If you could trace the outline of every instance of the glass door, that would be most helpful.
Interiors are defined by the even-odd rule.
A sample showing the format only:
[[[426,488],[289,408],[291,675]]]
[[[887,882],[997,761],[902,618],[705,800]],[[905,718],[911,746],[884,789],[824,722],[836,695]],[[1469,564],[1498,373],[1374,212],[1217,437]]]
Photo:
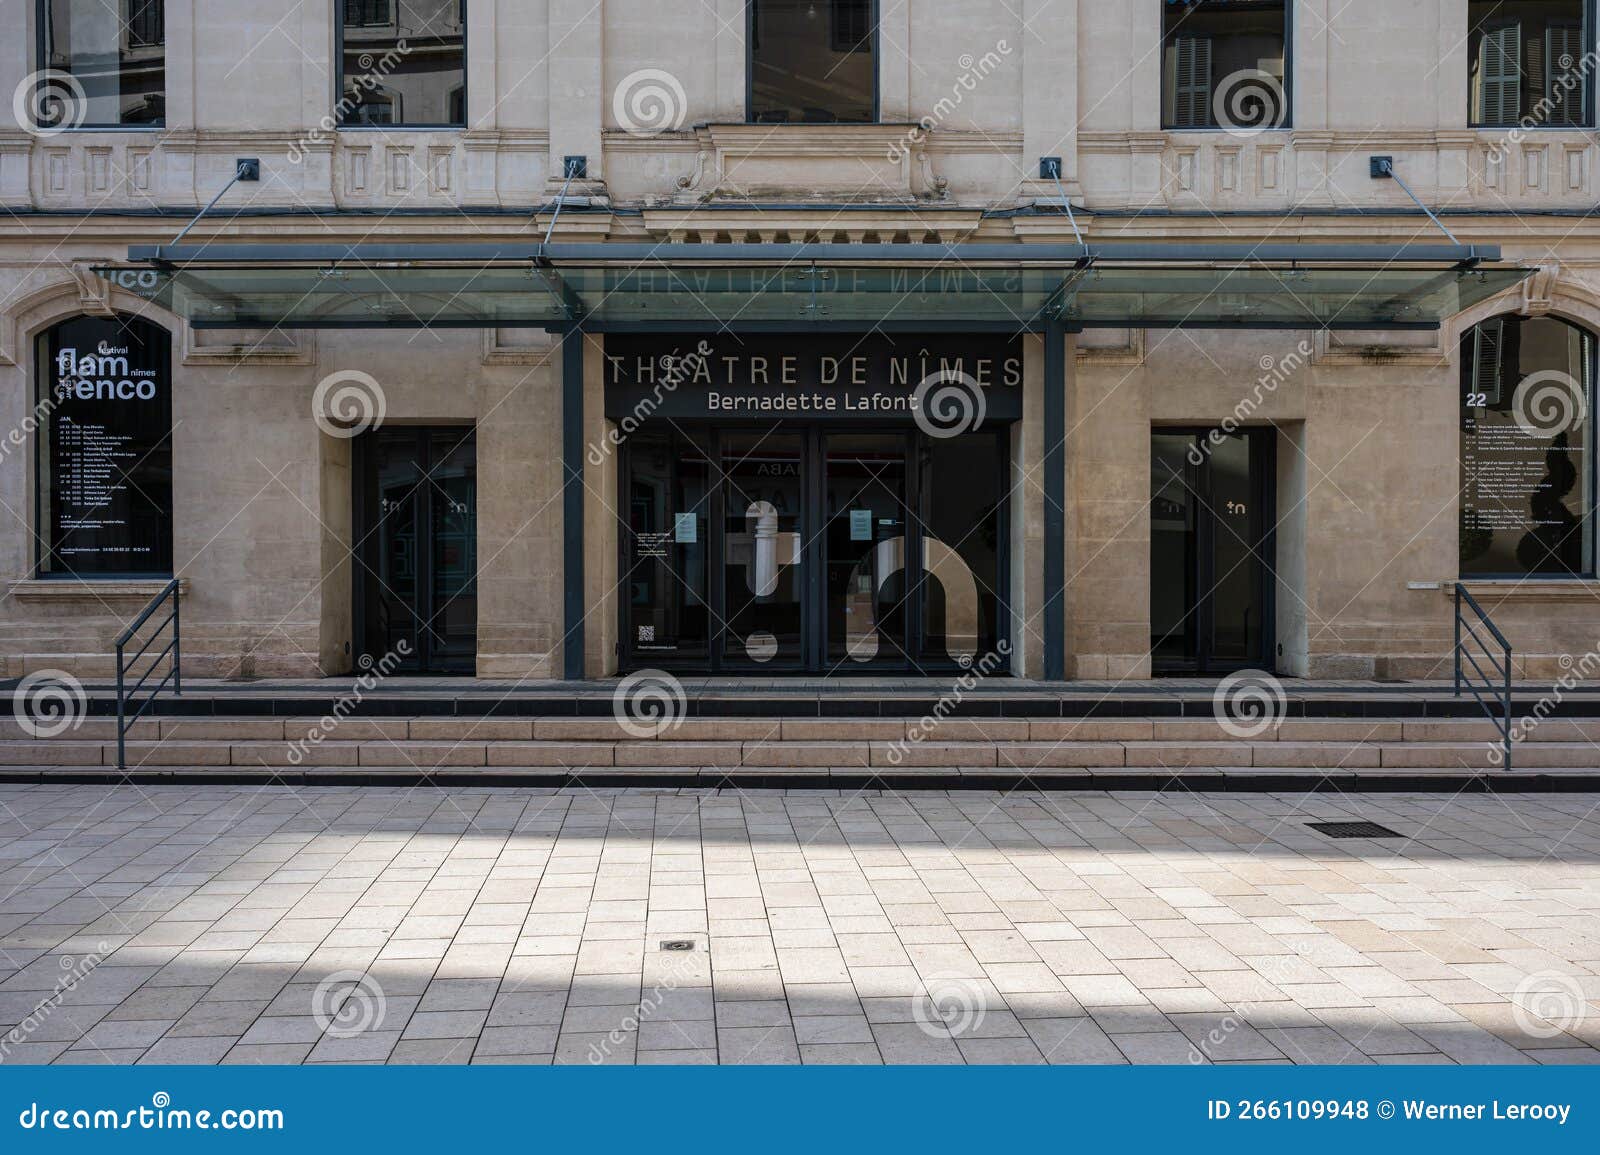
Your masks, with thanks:
[[[720,435],[722,543],[721,588],[723,607],[720,638],[722,666],[729,669],[794,669],[806,661],[806,583],[802,580],[806,529],[806,440],[802,433],[724,431]]]
[[[405,673],[472,674],[475,668],[477,601],[475,438],[472,428],[391,427],[366,433],[356,444],[355,645],[358,669],[385,667]]]
[[[622,589],[626,592],[623,631],[625,664],[638,667],[669,663],[678,668],[699,668],[709,663],[714,615],[710,607],[709,566],[712,521],[710,473],[712,464],[701,442],[673,429],[660,432],[641,432],[628,442],[625,469],[626,522],[622,531]]]
[[[932,439],[908,428],[839,433],[827,428],[682,428],[675,425],[634,433],[621,461],[627,514],[618,551],[625,589],[620,666],[718,673],[948,673],[984,661],[983,670],[1007,669],[1006,652],[998,648],[1005,621],[1007,435],[1001,432]]]
[[[1250,667],[1271,668],[1273,632],[1273,442],[1271,430],[1193,431],[1161,430],[1152,435],[1151,566],[1152,661],[1154,672],[1207,674]]]
[[[870,665],[904,668],[912,661],[909,624],[911,620],[907,484],[907,434],[886,434],[827,434],[823,439],[824,504],[823,539],[825,579],[823,590],[826,664],[829,670]]]

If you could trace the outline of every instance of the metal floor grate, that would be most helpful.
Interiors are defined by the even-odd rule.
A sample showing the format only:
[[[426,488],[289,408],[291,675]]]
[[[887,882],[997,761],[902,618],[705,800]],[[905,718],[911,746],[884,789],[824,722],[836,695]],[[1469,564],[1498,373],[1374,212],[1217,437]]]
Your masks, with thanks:
[[[1399,838],[1403,836],[1399,833],[1376,823],[1368,821],[1325,821],[1306,823],[1308,827],[1331,838],[1339,839],[1356,838]]]

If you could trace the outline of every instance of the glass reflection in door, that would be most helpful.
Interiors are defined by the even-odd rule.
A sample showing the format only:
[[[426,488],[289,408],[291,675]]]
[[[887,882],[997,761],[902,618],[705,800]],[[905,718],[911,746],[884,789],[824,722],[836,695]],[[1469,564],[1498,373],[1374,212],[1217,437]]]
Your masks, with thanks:
[[[722,625],[722,656],[725,667],[793,667],[804,661],[803,642],[804,441],[800,434],[768,432],[727,432],[720,438],[723,481],[723,589],[725,613]]]
[[[709,656],[711,613],[708,606],[708,565],[711,511],[708,496],[709,460],[699,443],[674,431],[636,433],[628,443],[627,521],[623,535],[624,588],[627,592],[624,642],[634,667],[669,661],[689,665],[705,663]]]
[[[926,438],[921,445],[920,532],[923,576],[921,586],[922,639],[919,665],[927,669],[951,663],[964,666],[998,652],[1000,620],[1001,552],[1004,489],[1002,474],[1008,460],[1001,436],[976,432],[950,438]]]
[[[1174,670],[1193,666],[1198,658],[1196,497],[1198,493],[1197,467],[1188,458],[1197,438],[1191,434],[1156,433],[1152,436],[1150,525],[1151,529],[1151,599],[1152,663],[1158,668]]]

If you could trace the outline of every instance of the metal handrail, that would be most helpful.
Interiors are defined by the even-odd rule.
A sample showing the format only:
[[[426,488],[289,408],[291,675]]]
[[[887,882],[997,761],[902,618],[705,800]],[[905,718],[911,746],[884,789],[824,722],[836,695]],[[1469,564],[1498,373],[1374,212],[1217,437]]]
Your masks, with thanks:
[[[1455,602],[1454,690],[1456,697],[1460,698],[1465,685],[1500,733],[1504,770],[1512,769],[1512,645],[1477,601],[1459,582],[1454,586]],[[1499,646],[1502,658],[1497,659],[1490,646],[1464,614],[1464,607],[1471,610]],[[1486,671],[1464,642],[1464,631],[1478,646],[1491,671]],[[1470,663],[1479,681],[1474,681],[1465,671],[1463,658]]]
[[[181,696],[181,660],[180,579],[174,578],[164,587],[116,639],[117,671],[117,752],[119,769],[126,769],[125,736],[168,683],[172,683],[174,696]],[[171,603],[170,613],[151,633],[138,650],[130,656],[124,652],[138,632],[170,598]],[[152,659],[130,689],[126,685],[126,677],[133,665],[146,655],[152,645],[163,636],[169,625],[172,638]],[[130,701],[144,686],[148,678],[170,655],[170,668],[157,684],[153,686],[132,716],[128,716]]]

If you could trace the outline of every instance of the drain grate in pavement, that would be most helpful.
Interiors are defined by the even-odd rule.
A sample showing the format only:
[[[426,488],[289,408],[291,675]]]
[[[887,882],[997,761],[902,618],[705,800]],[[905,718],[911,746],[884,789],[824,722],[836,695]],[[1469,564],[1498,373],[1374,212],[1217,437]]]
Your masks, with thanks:
[[[1398,838],[1403,836],[1397,832],[1376,823],[1368,821],[1329,821],[1306,823],[1308,827],[1331,838],[1339,839],[1358,838]]]
[[[675,940],[662,940],[659,945],[660,951],[675,952],[693,951],[696,943],[691,939],[677,939]]]

